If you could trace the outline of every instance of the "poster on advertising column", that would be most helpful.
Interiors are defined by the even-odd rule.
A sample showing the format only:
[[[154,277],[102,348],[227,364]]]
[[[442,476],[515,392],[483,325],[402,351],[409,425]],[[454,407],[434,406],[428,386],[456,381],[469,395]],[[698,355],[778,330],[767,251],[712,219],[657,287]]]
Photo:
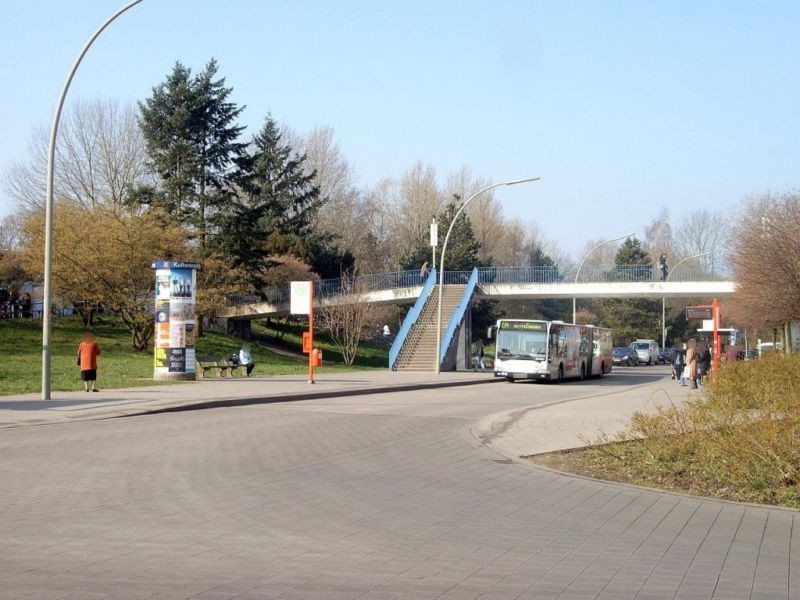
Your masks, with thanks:
[[[151,266],[155,270],[154,337],[154,379],[195,379],[195,341],[196,319],[195,310],[196,288],[196,275],[201,266],[197,263],[173,261],[156,261]]]

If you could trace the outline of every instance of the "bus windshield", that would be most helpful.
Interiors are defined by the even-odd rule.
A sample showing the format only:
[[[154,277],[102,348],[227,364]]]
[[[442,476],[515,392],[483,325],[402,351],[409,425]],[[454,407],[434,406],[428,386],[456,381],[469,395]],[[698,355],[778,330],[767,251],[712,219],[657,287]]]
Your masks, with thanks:
[[[547,352],[547,335],[546,331],[536,331],[502,330],[498,332],[497,344],[498,352],[498,357],[511,358],[531,359],[536,358],[546,358]]]

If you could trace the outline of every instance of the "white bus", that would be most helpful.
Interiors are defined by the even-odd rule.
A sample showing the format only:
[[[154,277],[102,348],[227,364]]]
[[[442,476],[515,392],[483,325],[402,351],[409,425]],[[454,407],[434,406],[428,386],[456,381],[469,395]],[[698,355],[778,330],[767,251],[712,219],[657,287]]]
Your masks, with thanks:
[[[504,377],[511,382],[520,379],[528,379],[562,381],[567,378],[601,377],[612,371],[612,330],[590,325],[578,325],[555,321],[511,319],[500,319],[496,325],[496,348],[494,371],[495,377]]]

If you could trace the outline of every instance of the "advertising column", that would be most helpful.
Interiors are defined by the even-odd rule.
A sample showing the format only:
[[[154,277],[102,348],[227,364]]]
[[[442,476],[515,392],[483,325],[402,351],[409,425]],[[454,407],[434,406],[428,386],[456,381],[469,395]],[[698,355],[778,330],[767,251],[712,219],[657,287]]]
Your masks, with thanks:
[[[173,261],[156,261],[151,264],[155,271],[155,318],[154,341],[154,380],[195,380],[195,354],[196,320],[195,316],[196,272],[202,267],[197,263]]]

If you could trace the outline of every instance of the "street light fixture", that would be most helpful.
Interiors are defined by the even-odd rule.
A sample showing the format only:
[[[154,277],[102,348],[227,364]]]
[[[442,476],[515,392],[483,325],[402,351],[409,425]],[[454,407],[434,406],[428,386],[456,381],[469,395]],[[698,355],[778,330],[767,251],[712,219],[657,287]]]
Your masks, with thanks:
[[[440,257],[439,285],[438,294],[437,321],[436,352],[435,355],[435,374],[440,374],[441,361],[442,307],[443,290],[445,270],[445,257],[448,241],[454,225],[460,215],[468,204],[475,198],[487,191],[500,186],[508,186],[540,180],[540,177],[536,177],[493,184],[486,187],[475,193],[466,200],[457,211],[451,222],[444,240],[442,251]]]
[[[588,258],[590,254],[600,247],[607,244],[627,238],[632,237],[634,233],[625,235],[609,240],[601,242],[590,249],[584,257],[579,266],[575,276],[574,283],[577,284],[579,275],[582,268]],[[573,324],[576,323],[576,299],[577,298],[573,297],[573,318],[572,320]]]
[[[677,267],[681,264],[689,260],[702,257],[711,254],[711,250],[706,252],[683,258],[676,263],[670,270],[665,279],[664,283],[667,283]],[[666,332],[665,319],[665,296],[662,292],[662,341],[661,348],[665,347]]]
[[[68,74],[61,91],[52,121],[48,152],[45,215],[44,281],[43,286],[43,330],[42,353],[42,400],[50,400],[51,376],[51,303],[52,299],[51,282],[52,258],[53,191],[55,150],[59,121],[64,102],[73,77],[83,58],[95,40],[106,28],[113,21],[122,14],[143,0],[134,0],[119,9],[98,28],[85,44]]]

